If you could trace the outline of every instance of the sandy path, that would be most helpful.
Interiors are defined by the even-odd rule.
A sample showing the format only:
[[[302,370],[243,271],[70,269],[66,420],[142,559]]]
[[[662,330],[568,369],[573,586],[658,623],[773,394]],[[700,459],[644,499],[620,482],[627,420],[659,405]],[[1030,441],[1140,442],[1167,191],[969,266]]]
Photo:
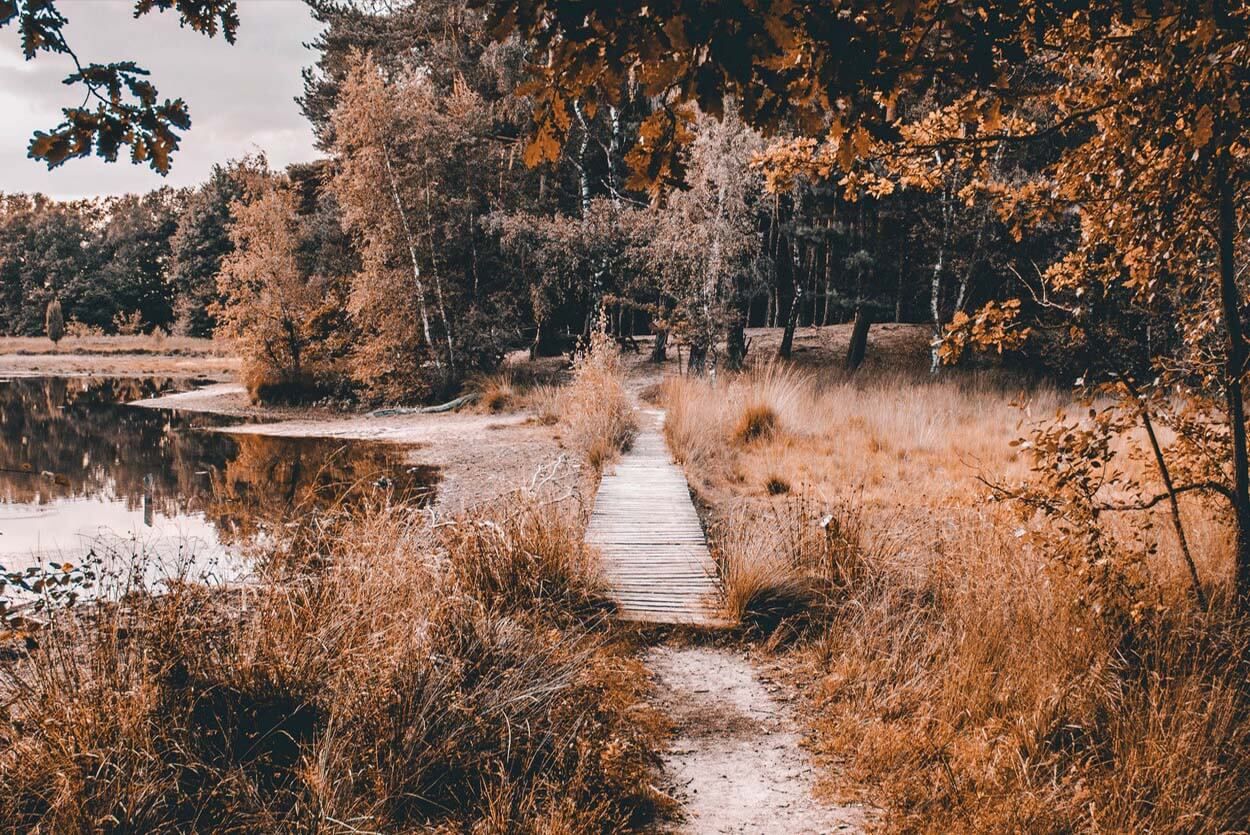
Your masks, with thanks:
[[[791,835],[802,833],[849,833],[862,831],[866,816],[863,806],[826,806],[813,796],[815,777],[809,757],[802,747],[789,706],[775,699],[743,653],[714,648],[658,646],[649,650],[646,661],[655,678],[658,703],[674,724],[677,733],[664,760],[673,793],[682,805],[685,819],[664,832],[700,833],[773,833]]]

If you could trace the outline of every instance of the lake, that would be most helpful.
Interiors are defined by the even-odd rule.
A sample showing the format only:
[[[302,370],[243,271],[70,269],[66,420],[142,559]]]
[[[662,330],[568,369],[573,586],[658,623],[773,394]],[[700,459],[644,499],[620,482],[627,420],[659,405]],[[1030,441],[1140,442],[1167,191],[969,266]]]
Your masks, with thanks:
[[[209,414],[128,406],[128,402],[188,388],[185,383],[154,379],[18,378],[0,381],[0,567],[11,571],[49,562],[76,563],[99,551],[137,555],[171,573],[198,575],[202,579],[233,579],[246,572],[245,545],[264,541],[277,530],[306,523],[329,508],[350,507],[353,502],[393,496],[419,502],[430,500],[438,475],[436,468],[406,464],[407,449],[386,443],[317,438],[283,438],[211,431],[238,421]]]

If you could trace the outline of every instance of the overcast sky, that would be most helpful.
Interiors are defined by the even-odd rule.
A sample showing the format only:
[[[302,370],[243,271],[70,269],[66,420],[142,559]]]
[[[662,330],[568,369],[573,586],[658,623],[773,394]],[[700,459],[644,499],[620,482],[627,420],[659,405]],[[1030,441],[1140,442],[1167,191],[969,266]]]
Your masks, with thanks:
[[[72,67],[68,58],[44,53],[27,63],[21,55],[18,30],[12,25],[0,29],[0,192],[39,191],[62,199],[143,191],[166,185],[189,186],[204,180],[213,164],[263,149],[274,167],[317,157],[311,131],[293,99],[302,92],[301,68],[312,64],[316,55],[302,45],[313,39],[320,29],[301,0],[239,0],[240,27],[235,45],[179,27],[175,14],[153,12],[138,20],[131,19],[134,0],[60,0],[58,6],[69,19],[66,38],[84,63],[132,60],[148,70],[162,98],[184,98],[193,118],[167,177],[128,162],[124,148],[117,163],[109,164],[97,158],[71,160],[49,173],[45,165],[25,157],[31,133],[60,124],[62,107],[80,104],[82,94],[60,83]]]

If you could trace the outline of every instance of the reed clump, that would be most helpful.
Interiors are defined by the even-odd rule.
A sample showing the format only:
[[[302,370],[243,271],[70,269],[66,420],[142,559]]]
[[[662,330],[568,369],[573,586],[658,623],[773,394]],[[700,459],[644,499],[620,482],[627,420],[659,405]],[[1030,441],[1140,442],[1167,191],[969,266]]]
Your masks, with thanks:
[[[479,512],[431,528],[403,507],[375,509],[331,535],[320,570],[242,592],[222,592],[185,584],[160,595],[133,589],[122,605],[81,606],[58,612],[28,651],[0,662],[0,821],[11,831],[344,831],[613,832],[653,815],[659,798],[651,787],[661,722],[643,704],[646,677],[597,615],[598,585],[584,554],[576,508],[528,498],[499,513]]]
[[[587,350],[576,359],[571,383],[562,390],[558,407],[560,420],[570,445],[578,451],[593,471],[598,472],[630,447],[637,433],[638,425],[632,400],[625,385],[625,375],[618,346],[604,331],[594,331]]]

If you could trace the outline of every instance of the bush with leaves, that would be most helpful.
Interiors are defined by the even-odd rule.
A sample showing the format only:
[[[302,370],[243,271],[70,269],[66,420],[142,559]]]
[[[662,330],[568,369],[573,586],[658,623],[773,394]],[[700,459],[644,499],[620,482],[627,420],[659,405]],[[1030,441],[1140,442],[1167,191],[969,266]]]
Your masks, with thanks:
[[[59,342],[65,336],[65,325],[61,305],[58,299],[54,299],[48,304],[45,315],[45,333],[54,344]]]

